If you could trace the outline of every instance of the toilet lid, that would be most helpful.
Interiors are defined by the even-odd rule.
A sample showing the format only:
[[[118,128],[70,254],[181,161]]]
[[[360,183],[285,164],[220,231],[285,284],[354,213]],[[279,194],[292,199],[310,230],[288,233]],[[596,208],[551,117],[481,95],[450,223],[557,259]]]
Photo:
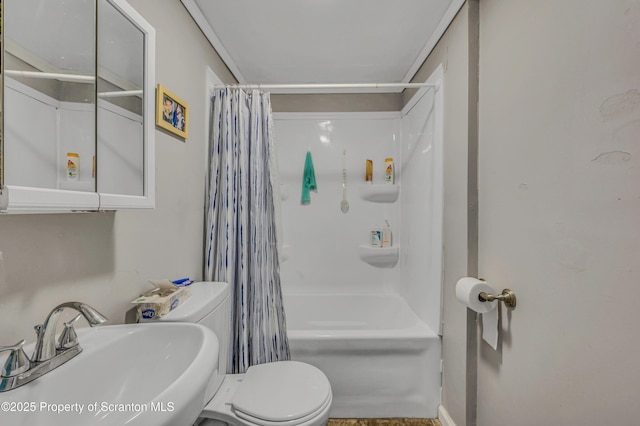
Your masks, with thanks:
[[[324,406],[331,394],[331,388],[328,380],[322,371],[308,364],[292,361],[283,361],[251,366],[247,371],[240,387],[234,396],[232,402],[234,410],[244,413],[254,418],[266,420],[272,422],[284,422],[302,418],[314,413]]]

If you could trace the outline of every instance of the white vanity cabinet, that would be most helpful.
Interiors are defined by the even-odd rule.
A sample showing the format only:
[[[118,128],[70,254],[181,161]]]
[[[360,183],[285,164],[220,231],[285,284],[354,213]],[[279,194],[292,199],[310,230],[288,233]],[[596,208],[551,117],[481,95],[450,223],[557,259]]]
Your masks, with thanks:
[[[155,98],[155,30],[125,0],[2,0],[2,54],[2,121],[0,175],[0,213],[25,213],[112,210],[130,208],[153,208],[155,204],[154,102]]]

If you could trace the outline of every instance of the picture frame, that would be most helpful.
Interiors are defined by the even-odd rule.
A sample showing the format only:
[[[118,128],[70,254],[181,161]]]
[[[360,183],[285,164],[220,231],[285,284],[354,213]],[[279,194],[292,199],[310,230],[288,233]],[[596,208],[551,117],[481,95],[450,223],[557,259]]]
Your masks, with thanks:
[[[156,93],[156,126],[164,129],[184,139],[188,139],[189,113],[189,108],[186,102],[160,84],[158,83]]]

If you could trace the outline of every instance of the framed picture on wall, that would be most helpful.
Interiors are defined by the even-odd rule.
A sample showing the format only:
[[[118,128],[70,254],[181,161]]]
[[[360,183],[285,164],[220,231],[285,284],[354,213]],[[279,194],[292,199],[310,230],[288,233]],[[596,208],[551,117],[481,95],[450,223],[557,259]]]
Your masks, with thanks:
[[[189,115],[189,107],[184,101],[158,83],[156,94],[156,125],[187,140],[188,135]]]

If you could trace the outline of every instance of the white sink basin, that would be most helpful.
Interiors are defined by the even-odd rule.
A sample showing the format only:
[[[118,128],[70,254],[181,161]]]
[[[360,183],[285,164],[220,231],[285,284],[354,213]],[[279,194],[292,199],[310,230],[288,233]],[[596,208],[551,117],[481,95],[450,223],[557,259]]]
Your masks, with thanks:
[[[6,425],[118,425],[191,426],[197,418],[211,395],[211,385],[218,362],[218,340],[211,330],[197,324],[179,323],[140,324],[105,326],[78,330],[78,340],[84,351],[51,372],[18,388],[0,393],[0,420]],[[32,352],[31,348],[24,348],[28,355]]]

